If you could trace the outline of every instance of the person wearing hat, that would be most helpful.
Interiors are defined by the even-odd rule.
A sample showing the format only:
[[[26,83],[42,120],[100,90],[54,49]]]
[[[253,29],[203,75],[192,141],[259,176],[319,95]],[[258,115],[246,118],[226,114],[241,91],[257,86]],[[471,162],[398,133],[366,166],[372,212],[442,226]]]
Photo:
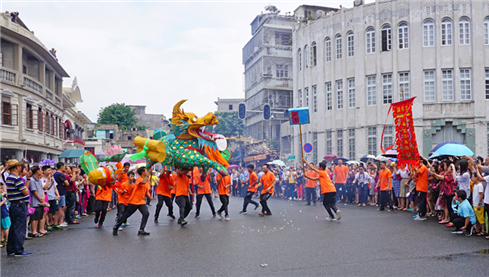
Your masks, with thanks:
[[[7,248],[7,255],[23,256],[29,255],[33,253],[24,251],[24,246],[23,246],[26,235],[27,205],[29,201],[29,190],[30,174],[28,174],[26,183],[25,184],[23,178],[19,176],[25,167],[23,162],[13,159],[12,159],[7,162],[6,168],[10,173],[6,180],[7,190],[7,199],[11,204],[9,214],[11,221],[11,226],[8,239]]]

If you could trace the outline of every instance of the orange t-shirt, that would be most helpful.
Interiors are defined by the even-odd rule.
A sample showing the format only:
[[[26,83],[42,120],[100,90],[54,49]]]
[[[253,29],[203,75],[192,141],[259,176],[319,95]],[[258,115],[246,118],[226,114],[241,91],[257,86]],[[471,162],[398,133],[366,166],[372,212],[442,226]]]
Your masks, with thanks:
[[[419,171],[418,178],[416,184],[416,191],[425,192],[427,193],[428,191],[428,172],[427,167],[423,164],[419,167]]]
[[[139,177],[133,186],[131,195],[129,199],[129,204],[137,205],[141,205],[146,204],[145,197],[147,192],[149,192],[149,181],[146,183],[140,183],[143,181],[143,177]]]
[[[120,195],[122,196],[119,198],[119,202],[127,206],[129,204],[129,200],[132,193],[133,187],[134,189],[134,183],[131,187],[126,181],[124,184],[123,182],[119,188],[119,191],[120,193],[125,190],[128,191],[125,193]]]
[[[171,193],[170,186],[174,186],[173,185],[172,179],[168,173],[164,173],[160,175],[160,178],[159,183],[157,189],[157,194],[169,197],[171,197]]]
[[[273,188],[272,185],[275,180],[275,176],[273,173],[269,171],[267,174],[263,174],[260,181],[263,185],[263,188],[261,192],[262,194],[267,193],[273,194],[274,192],[274,186]],[[268,193],[266,190],[271,187],[272,187]]]
[[[259,184],[254,184],[252,187],[252,185],[258,178],[256,173],[254,172],[253,172],[249,174],[249,182],[248,191],[252,192],[256,192],[257,190],[256,186]]]
[[[348,173],[349,172],[348,167],[341,165],[343,166],[337,166],[334,168],[334,172],[336,176],[335,181],[335,183],[343,184],[346,182],[346,178]]]
[[[200,182],[200,178],[202,174],[201,173],[198,167],[194,167],[193,170],[192,174],[193,180],[192,179],[194,185],[195,184],[199,184]]]
[[[171,176],[170,174],[171,181],[173,185],[173,189],[171,190],[171,194],[175,194],[176,192],[176,174],[172,174]]]
[[[392,178],[393,176],[390,170],[388,169],[383,169],[385,170],[380,170],[379,174],[380,186],[380,191],[392,190],[392,186],[389,186],[389,178]]]
[[[202,182],[202,181],[199,182],[199,186],[203,186],[205,188],[198,188],[198,194],[209,194],[211,193],[211,189],[210,185],[209,176],[206,176],[205,181]]]
[[[103,186],[97,190],[95,199],[98,200],[107,201],[111,201],[112,197],[112,193],[113,189],[112,186]]]
[[[229,175],[222,177],[222,176],[221,174],[217,174],[217,180],[221,179],[222,178],[222,180],[219,184],[218,187],[218,191],[219,195],[228,195],[229,197],[229,187],[224,187],[232,183],[231,182],[231,178]]]
[[[321,194],[333,192],[337,192],[336,191],[335,187],[329,176],[328,172],[323,170],[320,170],[318,176],[319,174],[319,180],[320,184]]]
[[[315,188],[316,186],[317,181],[314,181],[306,178],[306,188]],[[319,174],[316,172],[312,170],[308,170],[310,171],[307,171],[306,175],[309,177],[315,178],[319,177]]]
[[[178,175],[177,174],[175,184],[176,182],[175,188],[176,186],[175,192],[175,196],[179,196],[183,195],[184,196],[188,196],[189,188],[189,178],[184,174],[181,175]]]

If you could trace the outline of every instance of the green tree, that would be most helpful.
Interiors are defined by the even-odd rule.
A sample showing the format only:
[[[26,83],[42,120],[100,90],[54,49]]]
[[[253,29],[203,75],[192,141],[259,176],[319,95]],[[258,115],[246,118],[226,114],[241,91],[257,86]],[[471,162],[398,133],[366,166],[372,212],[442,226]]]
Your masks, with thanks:
[[[232,136],[242,136],[243,134],[244,125],[243,120],[239,119],[237,112],[216,112],[215,114],[220,124],[214,127],[214,134],[221,134],[227,137]]]
[[[121,130],[129,130],[131,127],[136,125],[138,121],[135,115],[135,111],[128,106],[124,104],[115,103],[107,107],[101,109],[99,113],[97,122],[101,124],[117,124]]]

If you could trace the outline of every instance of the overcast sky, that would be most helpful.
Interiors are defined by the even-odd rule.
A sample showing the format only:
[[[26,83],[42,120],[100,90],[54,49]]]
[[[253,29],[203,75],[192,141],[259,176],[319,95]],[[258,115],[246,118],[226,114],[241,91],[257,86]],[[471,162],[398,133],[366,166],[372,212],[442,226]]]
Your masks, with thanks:
[[[100,109],[113,103],[121,103],[147,106],[147,113],[161,113],[170,118],[173,105],[181,99],[190,99],[182,108],[201,116],[216,109],[214,102],[219,98],[244,98],[243,81],[242,49],[251,37],[250,23],[269,3],[276,6],[283,12],[291,12],[301,4],[320,5],[334,7],[352,7],[353,0],[343,1],[166,1],[42,1],[2,0],[2,11],[18,11],[22,20],[48,48],[55,48],[60,63],[72,78],[64,80],[64,86],[69,86],[76,75],[84,103],[77,105],[94,123]]]

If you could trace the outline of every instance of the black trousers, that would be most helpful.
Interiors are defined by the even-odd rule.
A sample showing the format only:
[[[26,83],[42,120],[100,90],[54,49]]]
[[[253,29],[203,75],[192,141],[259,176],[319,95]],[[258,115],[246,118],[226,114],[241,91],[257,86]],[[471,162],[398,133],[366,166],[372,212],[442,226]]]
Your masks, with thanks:
[[[149,212],[146,204],[138,205],[129,204],[126,209],[124,215],[120,218],[119,219],[114,227],[114,229],[118,229],[122,224],[126,222],[129,217],[134,214],[136,210],[139,210],[142,215],[142,218],[140,226],[140,230],[144,230],[145,226],[146,226],[149,215]]]
[[[7,248],[7,254],[20,254],[25,250],[23,245],[26,237],[27,205],[24,201],[20,202],[12,202],[10,207],[9,214],[11,221],[11,225],[8,237]]]
[[[117,214],[116,221],[121,217],[123,216],[127,207],[125,204],[119,202],[117,206]]]
[[[426,214],[427,207],[426,206],[426,199],[427,193],[425,192],[417,191],[416,199],[417,205],[419,211],[419,215],[420,217],[424,217]],[[449,203],[447,203],[447,205],[452,205]]]
[[[316,201],[316,190],[317,189],[313,188],[306,187],[306,194],[307,204],[310,205],[311,201],[312,200],[315,205]]]
[[[99,218],[98,224],[101,225],[103,225],[107,212],[107,209],[110,203],[110,201],[95,200],[95,209],[96,215],[95,213],[96,218]]]
[[[332,212],[333,210],[336,214],[337,210],[336,205],[336,192],[331,192],[327,193],[324,193],[323,196],[323,205],[326,210],[331,218],[335,218],[334,214]]]
[[[196,216],[200,215],[200,209],[202,202],[202,198],[205,197],[211,209],[212,215],[215,215],[215,209],[212,200],[211,194],[199,194],[197,195],[196,204]]]
[[[228,210],[229,200],[229,196],[227,195],[219,195],[219,198],[222,204],[221,208],[217,211],[218,213],[225,212],[225,216],[228,216]]]
[[[179,208],[180,216],[178,220],[178,224],[179,223],[185,219],[188,215],[190,212],[192,208],[192,206],[190,202],[189,197],[185,195],[181,195],[176,197],[176,202]]]
[[[172,200],[170,197],[158,194],[157,197],[158,197],[158,201],[155,212],[155,219],[157,220],[159,217],[160,212],[164,202],[168,209],[168,215],[173,215],[173,205]]]
[[[335,183],[336,192],[338,197],[336,198],[339,200],[343,200],[345,203],[346,199],[345,188],[345,184],[343,183]]]
[[[456,229],[457,230],[461,230],[461,228],[465,226],[465,224],[466,218],[463,217],[455,213],[451,213],[453,214],[450,214],[450,221],[455,225]],[[466,230],[469,231],[472,226],[472,225],[469,221],[469,223]]]
[[[87,206],[87,214],[91,214],[91,213],[95,212],[95,197],[91,195],[88,201]]]
[[[233,196],[237,196],[239,192],[238,181],[239,180],[233,180],[232,183],[232,194]]]
[[[271,197],[271,194],[267,192],[260,195],[260,203],[262,206],[262,213],[271,213],[271,211],[268,206],[267,204],[267,200]]]
[[[67,223],[71,223],[75,221],[75,215],[74,215],[76,204],[76,193],[72,191],[66,191],[65,197],[66,203],[67,209],[66,207],[65,219]]]
[[[256,202],[252,200],[252,196],[253,196],[255,192],[249,191],[247,191],[244,199],[243,210],[241,210],[247,212],[247,207],[249,203],[253,204],[257,207],[260,205]]]
[[[387,191],[380,191],[380,210],[384,210],[386,205],[389,205],[389,208],[392,209],[393,209],[392,203],[392,199],[389,191],[385,190]]]

